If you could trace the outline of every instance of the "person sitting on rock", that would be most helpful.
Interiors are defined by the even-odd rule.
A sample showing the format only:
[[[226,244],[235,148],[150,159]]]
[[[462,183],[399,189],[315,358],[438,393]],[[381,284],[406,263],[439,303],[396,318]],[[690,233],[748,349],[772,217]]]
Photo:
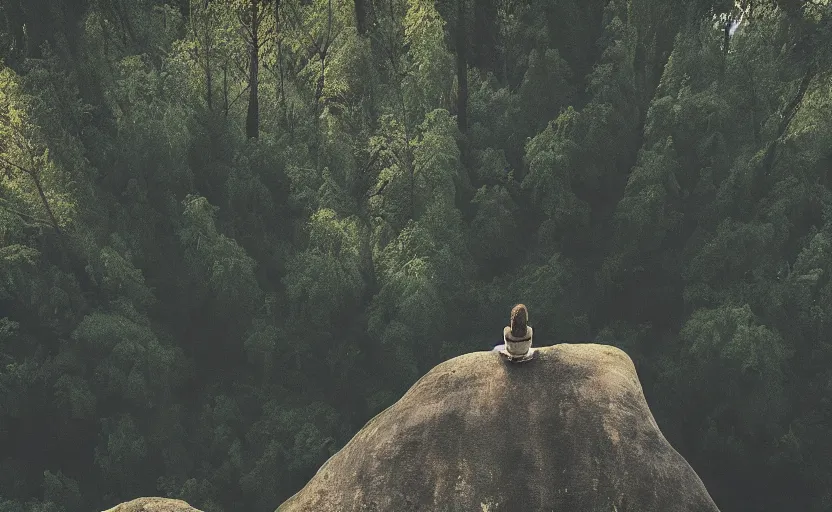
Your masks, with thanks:
[[[510,316],[510,325],[504,328],[504,344],[498,346],[493,350],[498,351],[510,360],[519,362],[531,359],[533,352],[531,349],[533,331],[532,327],[528,326],[528,312],[527,307],[523,304],[517,304],[512,308]]]

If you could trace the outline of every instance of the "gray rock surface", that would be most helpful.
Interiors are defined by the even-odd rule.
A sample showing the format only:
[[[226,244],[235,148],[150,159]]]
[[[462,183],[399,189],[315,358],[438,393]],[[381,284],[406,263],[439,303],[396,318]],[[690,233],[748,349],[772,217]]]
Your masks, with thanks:
[[[109,509],[104,512],[202,512],[187,504],[185,501],[161,498],[150,497],[148,498],[141,498],[128,502],[120,504],[113,508]]]
[[[534,511],[581,512],[719,512],[697,474],[662,435],[648,407],[633,362],[623,351],[609,346],[586,344],[564,344],[538,349],[534,360],[521,364],[508,363],[496,352],[470,353],[442,363],[425,375],[396,403],[367,423],[342,450],[333,456],[301,491],[279,507],[277,512],[420,511],[511,512]]]

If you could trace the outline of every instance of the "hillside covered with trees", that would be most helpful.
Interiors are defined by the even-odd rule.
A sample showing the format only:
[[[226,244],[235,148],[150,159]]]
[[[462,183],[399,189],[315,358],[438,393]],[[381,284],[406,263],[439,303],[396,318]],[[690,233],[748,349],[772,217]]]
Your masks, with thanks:
[[[832,95],[832,6],[824,0],[374,0],[0,0],[0,512],[75,512],[101,510],[137,496],[174,495],[207,512],[270,511],[296,491],[363,425],[442,359],[499,344],[510,306],[528,304],[537,345],[594,340],[622,347],[635,361],[651,408],[668,440],[690,461],[723,511],[832,510]]]

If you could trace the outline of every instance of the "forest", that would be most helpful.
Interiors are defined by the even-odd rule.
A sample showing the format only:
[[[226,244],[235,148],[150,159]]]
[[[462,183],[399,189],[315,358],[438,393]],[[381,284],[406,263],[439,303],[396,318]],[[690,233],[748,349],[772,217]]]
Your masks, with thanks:
[[[207,512],[270,511],[295,492],[373,416],[397,400],[419,377],[444,359],[496,346],[515,302],[528,304],[536,345],[595,342],[619,346],[634,359],[649,404],[665,436],[697,471],[722,511],[831,511],[832,505],[832,7],[829,0],[16,0],[0,0],[0,512],[76,512],[105,509],[138,496],[178,497]]]

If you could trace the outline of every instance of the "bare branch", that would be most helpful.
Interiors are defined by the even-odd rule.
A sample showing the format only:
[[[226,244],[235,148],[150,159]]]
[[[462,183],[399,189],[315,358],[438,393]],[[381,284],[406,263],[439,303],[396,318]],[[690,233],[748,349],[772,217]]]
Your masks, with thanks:
[[[373,198],[382,194],[384,190],[390,182],[390,180],[385,180],[379,188],[378,190],[368,196],[368,200]]]
[[[16,209],[4,198],[0,197],[0,208],[1,208],[8,212],[18,216],[25,220],[28,220],[42,225],[51,227],[51,223],[47,220],[38,218],[34,216]]]
[[[312,46],[317,54],[321,54],[322,50],[321,46],[317,39],[312,37],[311,33],[307,30],[302,21],[298,21],[299,16],[294,5],[290,3],[291,6],[290,11],[294,16],[296,24],[305,33],[309,39]]]
[[[240,26],[246,33],[248,37],[244,37],[248,45],[256,38],[253,33],[248,24],[243,18],[243,14],[238,10],[236,14],[240,25]]]
[[[233,106],[249,89],[251,87],[247,84],[240,92],[229,104],[229,108]]]
[[[4,157],[0,156],[0,162],[17,169],[31,177],[36,187],[37,191],[45,210],[49,217],[51,222],[50,223],[58,234],[62,234],[61,230],[47,198],[37,171],[25,168],[15,163],[10,161]]]
[[[332,4],[332,0],[328,0],[328,18],[327,35],[326,42],[324,45],[324,52],[327,52],[333,40],[332,35],[332,23],[333,19]]]
[[[12,167],[32,177],[36,177],[36,171],[29,169],[23,167],[15,163],[8,160],[4,157],[0,156],[0,161],[8,166]]]

